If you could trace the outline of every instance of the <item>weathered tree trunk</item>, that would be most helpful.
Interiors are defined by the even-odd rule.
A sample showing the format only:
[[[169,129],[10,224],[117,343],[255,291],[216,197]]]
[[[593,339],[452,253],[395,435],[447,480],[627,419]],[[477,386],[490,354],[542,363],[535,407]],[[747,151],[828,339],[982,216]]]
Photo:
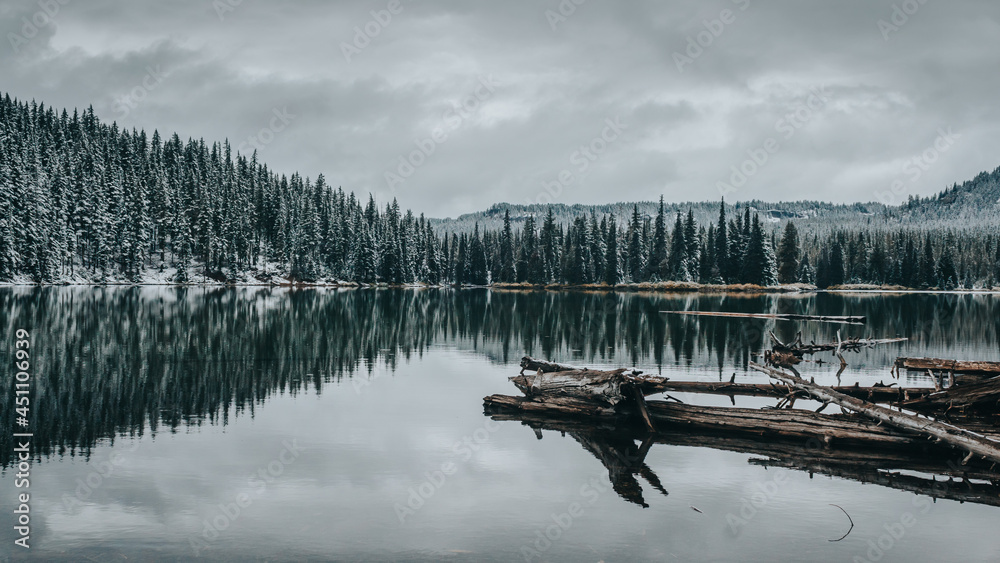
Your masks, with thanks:
[[[903,403],[904,407],[920,410],[927,409],[939,409],[973,407],[991,407],[995,410],[1000,403],[1000,377],[996,377],[982,381],[949,387]]]
[[[1000,462],[1000,442],[952,425],[942,423],[895,411],[857,399],[786,373],[751,362],[749,366],[753,369],[763,372],[793,388],[804,391],[820,401],[837,404],[847,409],[888,425],[910,432],[925,435],[969,452],[969,458],[974,454],[996,462]]]
[[[667,391],[698,393],[732,396],[761,396],[782,397],[788,395],[788,389],[771,383],[761,384],[717,382],[675,381],[669,380],[659,384],[651,384],[643,390],[648,394],[656,393],[656,389]],[[837,386],[831,388],[837,391],[853,397],[873,402],[888,403],[904,402],[913,400],[923,397],[932,392],[931,388],[902,388],[894,386],[884,386],[864,387],[857,384],[853,386]]]
[[[1000,375],[1000,362],[980,361],[965,361],[931,358],[912,358],[900,357],[895,360],[894,367],[899,368],[921,371],[927,370],[944,371],[959,373],[991,374]]]
[[[585,370],[585,367],[580,367],[535,359],[525,355],[521,360],[520,364],[522,376],[526,370],[533,372],[542,371],[543,373],[565,371],[578,371]]]
[[[804,440],[815,438],[827,445],[833,444],[875,447],[909,447],[915,445],[913,436],[876,424],[863,417],[848,415],[829,415],[794,409],[754,409],[698,406],[662,401],[646,401],[649,418],[658,430],[674,428],[697,429],[723,432],[727,435],[740,435],[758,438]],[[516,397],[501,395],[493,395],[483,399],[487,408],[539,414],[589,417],[599,416],[637,419],[636,412],[620,412],[612,408],[607,408],[594,402],[573,397]]]
[[[563,371],[521,375],[509,378],[526,396],[542,395],[547,396],[563,396],[594,400],[613,406],[625,399],[622,387],[626,382],[625,370],[599,371],[585,370]]]
[[[791,353],[798,357],[809,354],[827,351],[833,352],[852,351],[858,351],[864,348],[870,348],[880,345],[907,341],[907,338],[867,339],[855,338],[841,341],[838,330],[838,341],[825,344],[817,344],[813,342],[806,344],[801,342],[801,332],[797,335],[794,342],[787,344],[783,343],[771,332],[769,333],[773,343],[773,351],[781,353]]]

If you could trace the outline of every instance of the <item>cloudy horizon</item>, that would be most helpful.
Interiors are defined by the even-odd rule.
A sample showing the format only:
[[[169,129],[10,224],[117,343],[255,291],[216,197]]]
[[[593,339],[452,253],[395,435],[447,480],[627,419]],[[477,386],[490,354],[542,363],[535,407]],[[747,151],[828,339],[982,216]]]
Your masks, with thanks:
[[[599,0],[444,4],[407,0],[360,2],[206,0],[179,6],[148,2],[20,0],[0,5],[0,92],[60,108],[93,106],[100,119],[126,127],[215,141],[229,139],[235,151],[253,152],[279,174],[325,175],[327,182],[386,202],[395,196],[403,207],[437,218],[475,212],[498,202],[592,204],[664,198],[672,202],[748,199],[901,202],[911,195],[927,196],[1000,165],[1000,113],[995,102],[1000,64],[1000,5],[981,0],[946,3],[935,0],[816,2],[729,0],[618,4]]]

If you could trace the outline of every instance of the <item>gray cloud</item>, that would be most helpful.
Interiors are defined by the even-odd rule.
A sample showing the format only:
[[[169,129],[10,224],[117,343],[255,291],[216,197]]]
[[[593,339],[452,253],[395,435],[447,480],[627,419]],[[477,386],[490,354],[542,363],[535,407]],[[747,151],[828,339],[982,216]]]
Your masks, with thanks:
[[[384,200],[397,196],[402,205],[435,217],[479,210],[497,201],[534,202],[563,169],[579,172],[570,155],[599,135],[606,119],[618,117],[629,129],[552,200],[589,203],[657,198],[680,201],[718,198],[718,185],[770,136],[782,145],[729,199],[872,200],[902,173],[905,161],[933,145],[939,128],[950,128],[961,136],[909,189],[911,194],[929,194],[997,165],[1000,117],[995,100],[1000,53],[1000,5],[983,0],[801,2],[753,0],[618,3],[587,0],[562,20],[550,17],[560,9],[557,0],[446,4],[405,0],[385,26],[370,14],[387,8],[389,0],[358,3],[228,1],[178,4],[68,0],[27,39],[23,28],[45,4],[21,0],[0,7],[0,89],[22,99],[35,99],[60,107],[93,107],[102,118],[132,127],[259,148],[260,159],[281,173],[324,174],[330,183]],[[442,126],[448,135],[408,178],[390,191],[385,175]],[[831,98],[786,139],[775,125],[823,85]],[[473,94],[481,78],[493,76],[498,86],[452,128],[447,111]],[[269,130],[276,111],[292,118]],[[354,46],[349,62],[343,55],[345,42]],[[373,32],[354,45],[358,29]],[[679,71],[677,54],[691,57]]]

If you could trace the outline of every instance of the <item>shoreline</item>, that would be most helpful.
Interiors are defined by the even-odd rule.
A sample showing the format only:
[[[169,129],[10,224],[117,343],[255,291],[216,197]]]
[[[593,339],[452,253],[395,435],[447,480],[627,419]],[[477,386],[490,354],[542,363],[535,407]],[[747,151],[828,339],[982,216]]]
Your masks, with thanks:
[[[215,280],[180,283],[161,280],[138,282],[113,281],[95,282],[74,280],[54,283],[41,283],[21,281],[11,282],[0,282],[0,288],[53,288],[57,287],[132,288],[170,287],[181,288],[274,288],[297,289],[450,289],[454,290],[485,289],[508,292],[513,291],[596,292],[685,294],[805,294],[809,293],[868,294],[952,294],[987,295],[1000,294],[1000,288],[957,289],[953,290],[907,288],[900,286],[886,286],[878,287],[867,284],[848,284],[821,289],[809,284],[790,284],[775,286],[760,286],[749,284],[701,284],[690,282],[649,282],[611,285],[603,284],[585,284],[579,285],[557,284],[499,283],[487,285],[467,285],[457,286],[449,284],[431,285],[419,283],[409,284],[364,283],[334,281],[300,282],[285,280],[278,282],[222,282]]]

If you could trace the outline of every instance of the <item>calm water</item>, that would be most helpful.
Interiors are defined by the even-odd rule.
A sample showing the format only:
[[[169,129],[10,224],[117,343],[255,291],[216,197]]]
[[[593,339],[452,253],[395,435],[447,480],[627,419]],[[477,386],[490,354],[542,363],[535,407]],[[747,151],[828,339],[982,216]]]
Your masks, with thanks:
[[[789,340],[802,328],[805,340],[826,341],[842,336],[909,337],[908,342],[851,355],[841,383],[890,381],[887,366],[897,354],[1000,360],[1000,301],[997,296],[929,295],[688,296],[381,290],[0,288],[2,399],[0,560],[24,558],[26,551],[14,545],[15,468],[13,463],[13,341],[17,328],[30,330],[33,368],[30,555],[41,560],[156,561],[201,560],[664,561],[999,561],[1000,507],[937,499],[883,486],[749,463],[755,455],[698,446],[699,442],[651,445],[633,491],[613,491],[608,470],[596,456],[609,449],[636,449],[631,437],[535,429],[515,421],[496,422],[483,414],[483,396],[516,391],[508,381],[523,353],[588,366],[631,366],[681,379],[764,381],[744,366],[764,346],[768,329]],[[693,309],[867,315],[866,327],[661,315],[661,310]],[[834,383],[835,368],[812,365],[803,369],[821,383]],[[850,536],[835,543],[850,525],[833,503],[844,507],[856,524]],[[766,399],[736,398],[738,406],[774,404]],[[709,404],[729,404],[729,398],[681,397]],[[922,375],[906,375],[906,385],[930,385]]]

